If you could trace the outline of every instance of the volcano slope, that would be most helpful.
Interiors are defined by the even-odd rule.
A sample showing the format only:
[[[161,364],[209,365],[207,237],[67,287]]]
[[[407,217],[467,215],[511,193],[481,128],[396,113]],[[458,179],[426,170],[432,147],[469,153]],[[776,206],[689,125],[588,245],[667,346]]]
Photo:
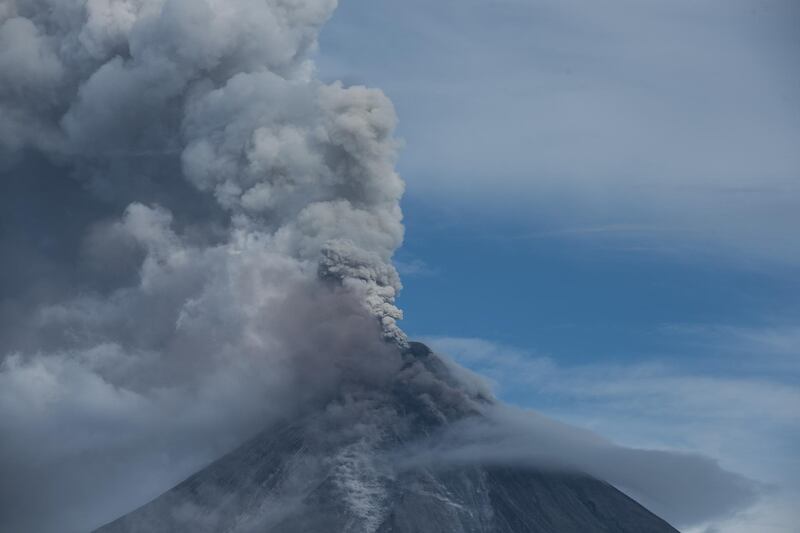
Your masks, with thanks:
[[[571,532],[662,533],[678,531],[608,483],[579,472],[497,464],[416,462],[406,450],[413,449],[415,442],[429,440],[449,424],[481,415],[481,406],[494,402],[480,393],[469,392],[444,361],[420,343],[412,343],[402,354],[403,365],[394,381],[381,390],[371,390],[350,384],[338,397],[301,416],[268,429],[142,507],[96,530],[96,533],[324,532],[465,533]]]

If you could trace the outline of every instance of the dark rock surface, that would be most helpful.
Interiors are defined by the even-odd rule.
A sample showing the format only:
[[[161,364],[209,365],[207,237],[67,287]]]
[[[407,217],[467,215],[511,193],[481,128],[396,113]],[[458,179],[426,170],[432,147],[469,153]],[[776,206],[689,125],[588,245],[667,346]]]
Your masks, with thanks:
[[[562,533],[673,533],[677,530],[610,485],[583,474],[494,465],[411,465],[398,469],[389,458],[391,453],[455,420],[477,415],[472,406],[490,401],[480,396],[466,397],[444,363],[423,345],[414,342],[404,354],[406,364],[397,383],[385,391],[353,390],[319,411],[269,429],[139,509],[99,529],[96,533],[242,533],[359,532],[382,533],[512,533],[523,532]]]

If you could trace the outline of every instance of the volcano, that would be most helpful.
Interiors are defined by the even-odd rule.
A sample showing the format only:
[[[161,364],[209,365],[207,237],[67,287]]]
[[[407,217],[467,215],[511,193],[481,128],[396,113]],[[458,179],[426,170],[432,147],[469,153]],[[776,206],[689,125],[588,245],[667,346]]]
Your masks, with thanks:
[[[516,466],[507,464],[423,464],[408,460],[405,451],[421,440],[436,438],[438,431],[460,420],[481,416],[481,406],[494,401],[478,393],[470,393],[444,360],[422,344],[412,342],[402,355],[404,364],[395,381],[380,391],[352,386],[324,405],[293,420],[272,426],[144,506],[96,530],[96,533],[193,532],[274,532],[517,533],[521,532],[566,533],[572,532],[663,533],[678,531],[608,483],[581,472]]]

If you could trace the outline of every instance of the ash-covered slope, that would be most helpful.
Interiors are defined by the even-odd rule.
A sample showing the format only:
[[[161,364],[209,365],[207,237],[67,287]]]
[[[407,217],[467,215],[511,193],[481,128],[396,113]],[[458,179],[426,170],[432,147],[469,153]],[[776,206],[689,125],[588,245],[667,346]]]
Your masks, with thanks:
[[[480,405],[491,402],[478,393],[469,394],[438,357],[421,344],[411,343],[398,379],[383,391],[367,390],[354,386],[316,411],[261,433],[245,444],[137,510],[97,530],[98,533],[217,532],[253,533],[258,532],[456,532],[645,533],[676,532],[674,528],[610,485],[584,474],[491,464],[434,464],[411,461],[407,450],[454,421],[480,415]]]

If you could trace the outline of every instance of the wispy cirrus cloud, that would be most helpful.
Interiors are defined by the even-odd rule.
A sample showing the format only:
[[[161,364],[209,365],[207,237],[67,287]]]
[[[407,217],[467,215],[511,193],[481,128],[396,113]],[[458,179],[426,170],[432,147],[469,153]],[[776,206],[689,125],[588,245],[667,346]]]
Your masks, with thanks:
[[[739,261],[798,264],[800,254],[794,229],[800,222],[800,157],[795,147],[800,142],[797,56],[800,46],[795,29],[800,11],[793,0],[615,1],[598,4],[569,0],[446,1],[394,0],[376,4],[355,0],[344,5],[322,37],[328,45],[320,61],[323,75],[340,78],[354,72],[380,81],[398,106],[407,143],[401,163],[411,194],[467,204],[472,216],[509,215],[532,226],[565,233],[562,237],[621,241],[627,245],[690,256],[700,253]]]

